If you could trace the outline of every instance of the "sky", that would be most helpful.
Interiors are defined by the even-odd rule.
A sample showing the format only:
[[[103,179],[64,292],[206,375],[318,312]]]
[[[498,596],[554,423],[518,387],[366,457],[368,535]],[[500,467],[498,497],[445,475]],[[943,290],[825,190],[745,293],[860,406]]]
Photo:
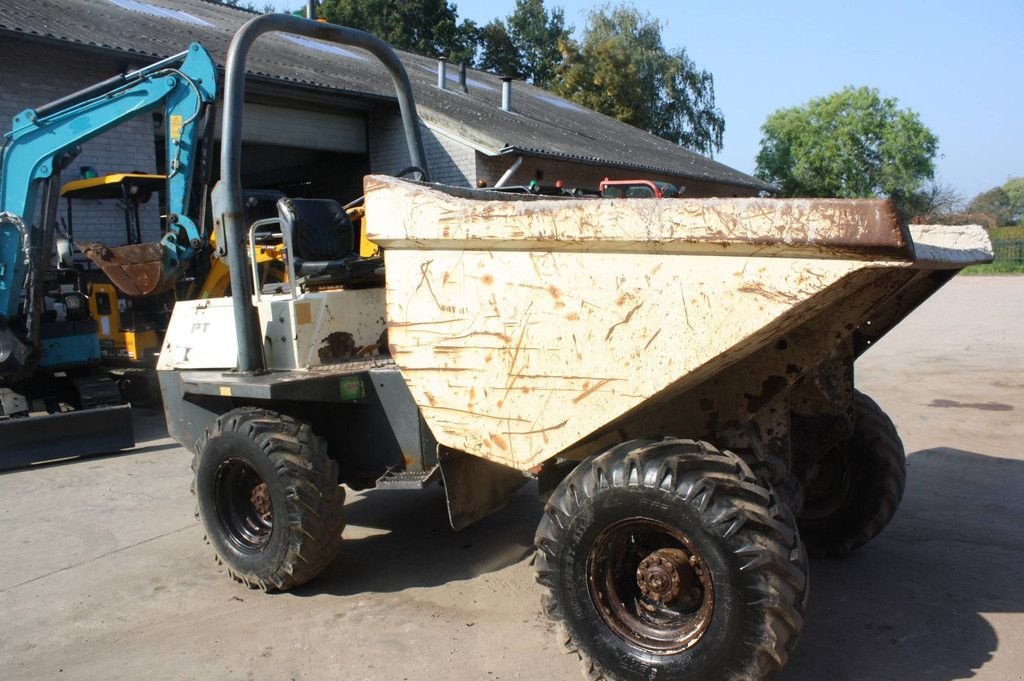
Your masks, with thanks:
[[[799,105],[851,85],[877,87],[883,96],[898,98],[901,108],[911,108],[940,139],[935,178],[958,191],[967,199],[1024,172],[1024,0],[860,0],[853,2],[778,0],[774,2],[694,0],[689,2],[629,0],[630,4],[664,20],[662,39],[667,48],[683,47],[698,66],[714,75],[716,101],[726,120],[724,147],[716,159],[741,171],[752,172],[760,138],[760,125],[776,109]],[[455,0],[460,17],[482,23],[511,13],[515,0]],[[581,0],[545,0],[548,7],[562,6],[568,23],[580,31],[586,24],[586,13],[597,4]],[[301,3],[279,2],[289,8]]]

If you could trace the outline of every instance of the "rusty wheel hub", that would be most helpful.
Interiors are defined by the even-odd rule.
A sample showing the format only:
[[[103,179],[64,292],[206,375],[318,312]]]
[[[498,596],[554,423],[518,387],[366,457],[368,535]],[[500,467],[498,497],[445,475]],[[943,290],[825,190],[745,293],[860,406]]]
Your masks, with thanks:
[[[659,604],[666,604],[675,601],[682,592],[688,592],[694,578],[690,555],[680,549],[667,548],[654,551],[642,560],[637,570],[637,582],[641,592],[645,597]]]
[[[268,488],[266,482],[261,482],[252,489],[250,500],[259,516],[265,521],[269,519],[272,513],[272,507]]]
[[[599,616],[613,632],[629,643],[654,654],[673,654],[696,645],[709,627],[714,610],[714,586],[710,574],[695,545],[684,532],[663,522],[649,518],[633,517],[615,522],[597,536],[588,556],[588,586],[592,601]]]

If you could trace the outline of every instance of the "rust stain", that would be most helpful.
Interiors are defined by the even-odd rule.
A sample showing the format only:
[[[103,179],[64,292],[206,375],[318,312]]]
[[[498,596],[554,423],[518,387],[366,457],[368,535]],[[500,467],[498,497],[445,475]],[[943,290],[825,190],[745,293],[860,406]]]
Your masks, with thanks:
[[[494,277],[490,274],[485,274],[480,277],[480,279],[484,285],[491,286],[494,282]]]
[[[436,400],[435,396],[431,393],[429,392],[425,392],[424,395],[432,407],[436,405]]]
[[[358,350],[352,334],[348,332],[338,331],[330,333],[323,341],[323,345],[318,350],[319,359],[322,364],[329,364],[341,362],[357,356]]]
[[[589,382],[584,384],[584,390],[575,398],[572,401],[575,405],[588,397],[605,385],[609,383],[613,379],[603,379],[589,387]]]
[[[553,285],[549,285],[547,288],[548,293],[556,300],[560,300],[562,293],[557,287]]]
[[[565,314],[565,319],[569,321],[575,321],[579,320],[579,316],[578,313],[573,312],[566,315]]]
[[[506,440],[497,434],[491,434],[489,440],[496,446],[503,451],[508,451],[508,444]]]
[[[615,304],[620,307],[625,304],[629,297],[627,294],[623,293],[616,299]]]

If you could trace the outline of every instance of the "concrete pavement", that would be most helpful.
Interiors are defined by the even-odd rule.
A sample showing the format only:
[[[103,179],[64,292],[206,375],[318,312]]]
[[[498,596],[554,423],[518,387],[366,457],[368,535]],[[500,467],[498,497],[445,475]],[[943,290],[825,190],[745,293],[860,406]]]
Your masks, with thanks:
[[[265,595],[232,583],[215,563],[193,516],[188,453],[166,438],[160,413],[139,416],[140,447],[131,454],[0,474],[0,679],[311,679],[382,680],[579,679],[576,660],[559,653],[540,611],[529,556],[540,509],[533,486],[524,489],[505,510],[458,534],[448,529],[441,491],[350,493],[343,553],[324,577],[291,594]],[[785,681],[950,681],[963,678],[997,681],[1024,679],[1024,422],[1024,277],[960,277],[936,295],[858,362],[857,383],[893,416],[910,455],[907,493],[899,515],[883,535],[849,559],[811,562],[811,607],[801,642],[781,679]]]

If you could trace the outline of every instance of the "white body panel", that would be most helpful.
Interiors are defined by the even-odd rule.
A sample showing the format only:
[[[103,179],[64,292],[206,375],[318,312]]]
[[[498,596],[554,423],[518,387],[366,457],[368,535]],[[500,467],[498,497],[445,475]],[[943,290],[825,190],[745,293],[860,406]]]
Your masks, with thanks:
[[[373,288],[305,293],[293,299],[289,294],[265,296],[257,303],[267,368],[272,370],[311,369],[356,358],[376,355],[385,326],[384,290]],[[237,347],[231,298],[177,302],[164,342],[157,370],[188,369],[230,369],[237,365]]]

